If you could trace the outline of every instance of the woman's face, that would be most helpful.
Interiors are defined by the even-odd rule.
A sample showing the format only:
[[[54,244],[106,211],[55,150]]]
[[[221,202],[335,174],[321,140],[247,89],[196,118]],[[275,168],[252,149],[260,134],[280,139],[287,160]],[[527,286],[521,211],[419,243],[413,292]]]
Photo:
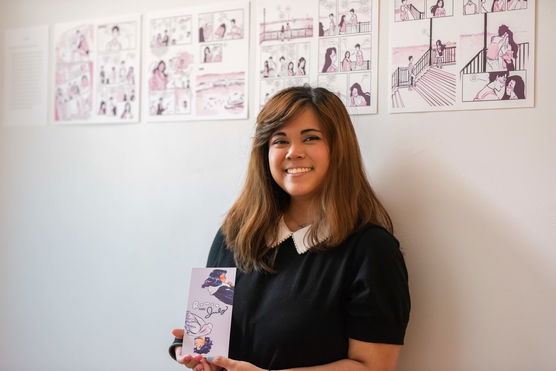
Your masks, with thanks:
[[[335,60],[336,56],[336,52],[333,48],[331,51],[330,58],[333,60]]]
[[[300,62],[300,67],[303,68],[304,68],[306,63],[305,59],[301,59]]]
[[[358,97],[358,90],[355,88],[353,88],[352,91],[352,96],[356,97],[357,95]]]
[[[275,182],[291,197],[292,201],[299,200],[311,201],[317,197],[326,177],[330,163],[328,142],[325,137],[318,117],[312,108],[307,108],[295,116],[273,134],[269,142],[268,160],[271,174]]]
[[[509,94],[513,93],[515,86],[516,83],[515,80],[510,80],[512,81],[509,81],[507,86],[506,89],[506,94],[511,95]]]
[[[227,274],[223,273],[221,275],[220,273],[219,280],[222,282],[226,282],[226,275]]]
[[[349,59],[350,57],[350,52],[348,51],[346,51],[345,56],[346,59]]]
[[[158,66],[158,68],[160,72],[164,72],[166,67],[165,62],[161,61]]]
[[[196,337],[194,340],[194,345],[196,349],[198,349],[202,348],[203,345],[205,345],[205,341],[204,337]]]

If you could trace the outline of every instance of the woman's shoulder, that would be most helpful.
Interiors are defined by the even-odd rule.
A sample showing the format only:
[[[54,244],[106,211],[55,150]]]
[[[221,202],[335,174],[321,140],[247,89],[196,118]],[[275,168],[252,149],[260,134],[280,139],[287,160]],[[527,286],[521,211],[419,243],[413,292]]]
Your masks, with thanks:
[[[345,242],[347,248],[353,251],[354,254],[359,255],[379,255],[390,254],[399,252],[399,242],[393,234],[380,225],[369,223],[359,228],[348,237]]]
[[[235,266],[235,264],[232,251],[227,247],[225,236],[222,231],[222,228],[219,228],[213,240],[208,257],[207,262],[207,267],[231,266]]]

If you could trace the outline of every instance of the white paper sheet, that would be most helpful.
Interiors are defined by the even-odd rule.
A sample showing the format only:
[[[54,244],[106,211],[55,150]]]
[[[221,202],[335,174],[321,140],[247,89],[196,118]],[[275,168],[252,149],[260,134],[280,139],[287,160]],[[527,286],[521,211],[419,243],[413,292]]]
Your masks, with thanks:
[[[127,123],[139,121],[139,99],[138,95],[140,63],[140,28],[141,24],[139,14],[102,20],[60,24],[54,25],[53,62],[53,107],[52,122],[62,124]]]
[[[176,121],[234,119],[248,118],[248,64],[249,42],[249,2],[243,0],[148,14],[145,20],[144,55],[143,112],[147,122]]]
[[[258,106],[260,107],[276,92],[286,87],[307,84],[324,87],[334,92],[345,104],[350,114],[362,114],[377,113],[378,9],[378,0],[315,0],[305,1],[287,0],[278,2],[271,0],[257,1],[258,50],[257,55],[257,90]]]
[[[4,124],[9,125],[36,125],[47,124],[47,90],[49,29],[47,25],[27,28],[12,29],[5,31],[4,98]]]
[[[390,112],[409,112],[497,108],[530,107],[534,106],[535,0],[393,0],[390,6],[390,67],[391,81],[389,101]]]

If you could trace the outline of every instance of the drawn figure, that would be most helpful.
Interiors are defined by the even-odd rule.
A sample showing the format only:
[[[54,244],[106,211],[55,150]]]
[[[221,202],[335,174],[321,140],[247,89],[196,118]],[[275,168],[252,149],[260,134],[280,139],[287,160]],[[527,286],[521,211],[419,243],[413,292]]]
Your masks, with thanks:
[[[290,40],[292,36],[291,27],[289,23],[289,22],[286,23],[285,32],[285,36],[286,40]]]
[[[358,19],[356,14],[353,8],[351,8],[350,11],[350,24],[352,28],[352,32],[358,32]]]
[[[324,27],[322,23],[323,22],[319,22],[319,37],[321,37],[325,35]]]
[[[236,20],[235,19],[231,19],[231,27],[230,34],[233,40],[234,39],[238,39],[242,38],[242,31],[240,27],[236,24]]]
[[[527,8],[527,0],[509,0],[507,3],[507,9],[510,10],[516,10],[523,9]]]
[[[513,32],[505,25],[501,25],[498,30],[498,35],[492,36],[486,55],[488,70],[491,71],[510,70],[515,70],[513,59],[517,57],[518,47],[513,38]]]
[[[216,29],[215,34],[216,38],[220,40],[224,38],[225,37],[226,29],[226,25],[223,23]]]
[[[283,56],[282,55],[279,59],[280,68],[277,74],[277,76],[282,77],[284,77],[288,75],[288,66],[285,60],[285,57]]]
[[[486,5],[486,0],[480,0],[481,2],[481,13],[487,13],[489,12]]]
[[[209,46],[206,46],[204,49],[204,53],[203,62],[206,63],[211,63],[212,61],[212,55],[211,50]]]
[[[204,32],[204,28],[202,27],[203,26],[199,27],[199,42],[202,43],[200,42],[205,42]]]
[[[400,20],[402,21],[406,21],[410,19],[409,16],[409,7],[407,3],[407,0],[401,0],[400,11]]]
[[[346,19],[345,21],[346,16],[344,15],[342,15],[338,26],[339,28],[339,33],[341,34],[345,34],[347,30],[347,28]]]
[[[336,27],[334,19],[334,14],[332,13],[329,14],[329,19],[330,21],[328,31],[327,30],[328,35],[335,35],[335,31]]]
[[[287,69],[287,75],[289,76],[293,76],[295,75],[294,68],[294,64],[291,60],[288,64]]]
[[[323,73],[330,72],[335,72],[337,71],[336,60],[337,56],[337,52],[335,47],[331,47],[326,49],[325,56],[325,60],[324,65],[322,71]]]
[[[122,60],[120,65],[119,72],[119,82],[124,82],[126,78],[127,74],[127,69],[125,65],[125,61],[123,60]]]
[[[412,86],[413,88],[415,85],[415,68],[413,62],[413,56],[409,56],[408,58],[409,64],[408,62],[408,66],[409,86],[408,90],[412,90]]]
[[[356,53],[356,70],[360,70],[363,69],[364,62],[363,53],[361,50],[361,47],[359,43],[355,45]]]
[[[472,1],[474,0],[467,0],[467,1],[464,5],[464,15],[468,15],[475,14],[477,13],[478,9],[477,5]]]
[[[285,37],[285,29],[284,25],[282,25],[280,31],[279,37],[281,41],[284,41]]]
[[[168,30],[164,30],[164,36],[162,37],[161,44],[163,46],[168,46],[169,44],[169,39]]]
[[[437,40],[435,45],[436,59],[436,67],[442,69],[443,55],[444,50],[446,46],[445,44],[442,44],[441,40]]]
[[[160,97],[156,107],[156,115],[164,115],[162,114],[166,111],[166,107],[164,106],[164,102],[162,97]]]
[[[222,269],[216,269],[211,272],[209,276],[201,286],[203,288],[207,288],[210,294],[214,296],[219,300],[224,303],[229,305],[233,305],[233,297],[234,291],[232,282],[226,282],[226,275],[227,271]]]
[[[209,353],[213,344],[212,340],[208,337],[203,336],[199,336],[194,338],[194,347],[193,352],[200,354],[205,354]]]
[[[116,117],[117,115],[117,107],[114,102],[114,98],[112,97],[110,97],[109,100],[109,112],[112,116]]]
[[[193,336],[204,336],[209,335],[212,331],[213,327],[212,323],[207,322],[201,317],[192,312],[188,311],[186,313],[185,325],[185,329],[188,335]]]
[[[90,49],[89,51],[89,46],[87,41],[85,35],[81,34],[79,40],[77,47],[78,54],[82,56],[80,57],[85,57],[89,55]]]
[[[131,110],[131,106],[130,102],[126,102],[124,106],[124,110],[121,116],[121,119],[129,119],[133,118],[133,116]]]
[[[506,9],[506,7],[505,0],[494,0],[492,4],[491,10],[492,12],[496,12],[505,11]]]
[[[168,77],[165,71],[166,69],[166,64],[162,59],[157,65],[157,67],[152,71],[152,75],[150,79],[149,84],[150,90],[166,90],[168,82]]]
[[[133,66],[130,66],[128,70],[126,80],[127,78],[127,83],[130,85],[135,85],[135,81],[134,68]]]
[[[262,74],[263,78],[268,78],[270,74],[269,68],[269,64],[267,59],[264,63]]]
[[[350,88],[350,106],[369,106],[370,104],[370,93],[367,93],[363,92],[361,87],[359,83],[354,83]]]
[[[446,16],[446,12],[444,8],[444,0],[438,0],[436,4],[435,5],[431,7],[431,13],[433,16],[434,17],[441,17]]]
[[[101,84],[105,84],[106,82],[106,73],[103,65],[100,66],[99,79]]]
[[[489,83],[478,92],[475,97],[473,101],[480,101],[501,100],[505,92],[506,81],[508,76],[508,71],[500,71],[496,72],[489,72]]]
[[[120,32],[120,27],[116,25],[112,27],[112,32],[111,30],[112,35],[112,39],[106,43],[106,51],[109,52],[117,52],[121,50],[122,46],[119,40]]]
[[[351,52],[347,51],[345,52],[345,56],[341,64],[341,70],[344,71],[350,71],[352,70],[350,57],[350,53]]]
[[[525,85],[523,79],[518,75],[514,75],[507,78],[505,92],[501,99],[504,100],[508,100],[525,99]]]
[[[304,57],[300,57],[298,61],[297,67],[297,71],[296,75],[299,76],[304,76],[306,75],[306,71],[305,69],[306,65],[306,61]]]
[[[276,75],[276,64],[274,61],[272,56],[269,56],[268,61],[269,76],[271,76],[271,77]]]
[[[98,115],[106,115],[107,110],[106,109],[106,105],[105,101],[101,101],[98,113]]]

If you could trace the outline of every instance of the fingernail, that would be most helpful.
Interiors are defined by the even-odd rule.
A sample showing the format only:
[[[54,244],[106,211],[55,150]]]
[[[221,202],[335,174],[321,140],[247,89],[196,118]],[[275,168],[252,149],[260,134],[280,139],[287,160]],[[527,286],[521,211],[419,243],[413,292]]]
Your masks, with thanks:
[[[203,356],[198,355],[193,358],[197,361],[201,361],[202,357]]]
[[[191,355],[188,355],[183,358],[187,361],[190,361],[192,359]]]
[[[215,358],[213,356],[209,356],[206,358],[210,361],[211,361]]]

